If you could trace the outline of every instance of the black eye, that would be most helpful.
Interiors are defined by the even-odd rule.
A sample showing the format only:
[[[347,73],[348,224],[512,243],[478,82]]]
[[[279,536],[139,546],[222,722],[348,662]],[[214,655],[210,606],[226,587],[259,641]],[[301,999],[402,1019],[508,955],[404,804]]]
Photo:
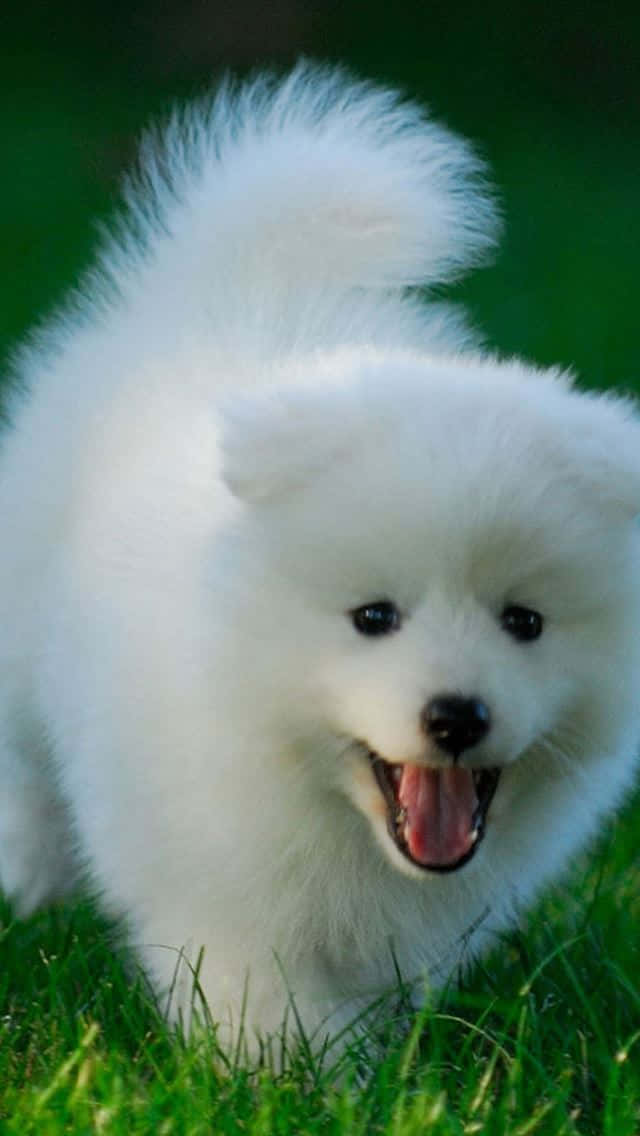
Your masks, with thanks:
[[[369,636],[378,636],[385,635],[400,628],[400,612],[393,603],[385,599],[361,606],[350,613],[355,627],[361,634]]]
[[[543,628],[543,616],[536,611],[520,606],[507,606],[501,614],[501,627],[518,641],[523,642],[535,640],[541,635]]]

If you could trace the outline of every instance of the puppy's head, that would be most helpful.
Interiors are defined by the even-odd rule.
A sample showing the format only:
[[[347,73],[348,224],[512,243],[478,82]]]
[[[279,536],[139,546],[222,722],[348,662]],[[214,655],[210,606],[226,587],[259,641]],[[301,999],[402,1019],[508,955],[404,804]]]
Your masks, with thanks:
[[[450,872],[514,844],[543,860],[551,829],[556,848],[570,848],[629,780],[638,726],[634,692],[639,666],[640,615],[635,518],[640,506],[640,431],[628,403],[576,393],[566,378],[510,363],[372,358],[363,363],[343,355],[303,383],[264,390],[226,409],[225,479],[242,504],[234,538],[242,562],[236,585],[244,658],[251,642],[251,669],[278,728],[308,753],[309,776],[342,793],[367,817],[385,853],[398,868],[413,875]]]

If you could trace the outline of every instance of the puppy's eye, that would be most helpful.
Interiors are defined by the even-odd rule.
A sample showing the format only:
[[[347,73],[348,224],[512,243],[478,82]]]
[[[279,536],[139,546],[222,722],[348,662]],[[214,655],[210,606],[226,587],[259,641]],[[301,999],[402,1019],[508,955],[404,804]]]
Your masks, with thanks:
[[[535,640],[541,635],[543,628],[543,616],[536,611],[523,607],[514,605],[505,608],[501,616],[501,627],[518,641],[523,642]]]
[[[355,609],[350,613],[354,626],[361,634],[369,636],[382,636],[399,629],[401,620],[399,611],[391,601],[380,600]]]

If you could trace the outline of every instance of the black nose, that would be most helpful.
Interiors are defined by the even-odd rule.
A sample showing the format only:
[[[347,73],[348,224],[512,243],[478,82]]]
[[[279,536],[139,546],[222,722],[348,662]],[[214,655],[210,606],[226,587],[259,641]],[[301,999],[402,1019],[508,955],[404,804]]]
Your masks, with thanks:
[[[434,697],[425,707],[422,713],[422,725],[429,738],[434,741],[438,748],[456,758],[464,751],[477,744],[488,732],[490,725],[490,713],[486,703],[479,699],[447,694]]]

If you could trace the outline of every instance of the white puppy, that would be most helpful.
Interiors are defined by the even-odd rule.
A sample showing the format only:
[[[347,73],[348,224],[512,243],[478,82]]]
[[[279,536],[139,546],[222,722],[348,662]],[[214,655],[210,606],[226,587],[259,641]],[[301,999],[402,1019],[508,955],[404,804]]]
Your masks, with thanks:
[[[465,957],[485,947],[544,882],[565,865],[632,781],[639,729],[640,625],[636,516],[640,507],[640,431],[633,407],[621,399],[578,393],[566,375],[481,355],[458,317],[407,290],[446,279],[486,253],[496,230],[480,167],[465,145],[387,92],[303,65],[279,86],[263,79],[175,117],[161,145],[148,141],[125,221],[70,305],[21,351],[0,466],[0,881],[22,913],[69,888],[84,867],[107,910],[125,918],[143,965],[174,1015],[190,1006],[192,967],[201,952],[199,982],[226,1044],[243,1021],[248,1043],[279,1029],[290,996],[305,1030],[320,1043],[396,979],[439,982]]]

